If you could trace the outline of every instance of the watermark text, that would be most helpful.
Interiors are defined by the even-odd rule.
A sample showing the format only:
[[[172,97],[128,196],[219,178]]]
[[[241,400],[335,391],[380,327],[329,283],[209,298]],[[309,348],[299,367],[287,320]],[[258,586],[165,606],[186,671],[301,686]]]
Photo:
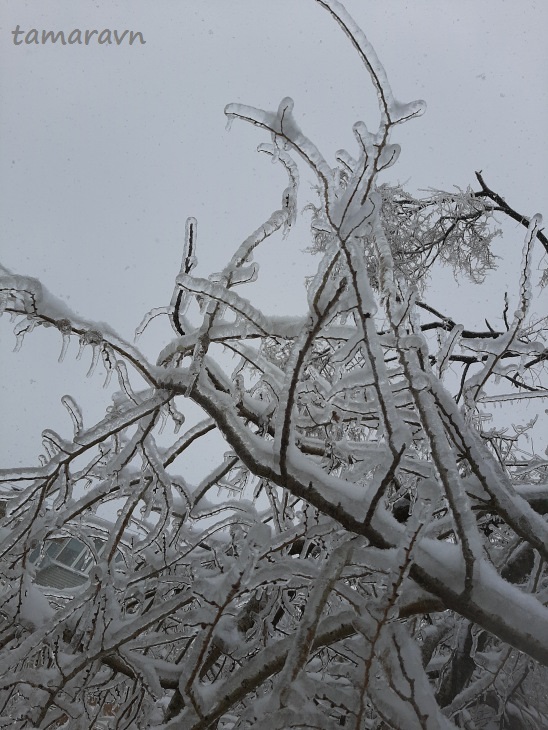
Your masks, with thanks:
[[[31,29],[27,31],[21,29],[19,23],[12,32],[14,45],[44,45],[48,44],[71,45],[88,45],[92,44],[107,45],[122,45],[122,43],[132,45],[136,42],[142,45],[147,43],[140,31],[126,30],[122,31],[106,29],[100,30],[95,29],[87,30],[76,28],[68,32],[60,31]]]

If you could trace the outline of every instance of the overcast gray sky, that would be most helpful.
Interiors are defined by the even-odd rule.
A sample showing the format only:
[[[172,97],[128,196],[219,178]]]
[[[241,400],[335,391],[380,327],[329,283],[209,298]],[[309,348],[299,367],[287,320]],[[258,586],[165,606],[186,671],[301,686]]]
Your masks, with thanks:
[[[168,304],[180,260],[185,220],[190,214],[198,218],[198,276],[220,269],[238,244],[277,207],[286,182],[282,170],[254,151],[266,135],[241,123],[225,130],[224,105],[236,101],[273,110],[287,94],[295,100],[295,118],[330,161],[341,146],[353,150],[352,124],[360,118],[373,125],[377,122],[376,103],[368,78],[342,32],[313,0],[164,0],[157,2],[138,0],[0,0],[0,223],[3,264],[15,272],[39,277],[47,287],[85,318],[109,322],[128,340],[147,309]],[[386,181],[404,181],[411,190],[473,185],[475,169],[482,169],[488,184],[526,215],[547,211],[548,56],[546,41],[548,3],[541,0],[347,0],[346,6],[375,47],[398,99],[424,98],[429,108],[423,117],[397,129],[392,141],[402,144],[401,160],[387,174]],[[75,342],[62,365],[57,365],[61,336],[50,331],[36,332],[16,355],[7,321],[0,322],[0,406],[4,412],[1,429],[3,466],[33,461],[40,450],[40,431],[47,426],[68,431],[68,419],[58,401],[68,391],[78,399],[89,362],[75,363]],[[307,245],[305,219],[295,235],[259,254],[264,266],[259,285],[245,294],[275,314],[303,311],[303,278],[317,263],[301,253]],[[12,31],[17,27],[28,30],[129,29],[142,32],[146,45],[14,45]],[[497,252],[507,260],[506,269],[476,292],[465,315],[489,300],[498,312],[502,288],[512,286],[525,231],[514,226]],[[107,396],[101,392],[102,373],[90,380],[87,413],[98,416]],[[143,338],[142,348],[148,356],[169,331],[158,326]],[[312,174],[302,174],[301,207],[311,199]],[[453,291],[447,295],[447,312],[460,304]],[[450,275],[437,292],[453,285]]]

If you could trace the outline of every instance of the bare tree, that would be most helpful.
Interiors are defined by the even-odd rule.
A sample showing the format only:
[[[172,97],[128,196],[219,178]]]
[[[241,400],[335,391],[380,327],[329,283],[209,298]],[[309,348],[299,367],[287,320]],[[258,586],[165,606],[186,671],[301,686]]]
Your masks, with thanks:
[[[74,427],[70,437],[44,430],[44,454],[39,465],[0,471],[3,512],[0,552],[0,718],[12,728],[171,728],[441,728],[539,728],[547,726],[548,612],[547,608],[548,508],[547,460],[525,444],[534,422],[513,429],[486,429],[486,404],[545,398],[546,321],[532,316],[531,256],[536,240],[546,246],[539,215],[523,218],[476,174],[481,189],[417,199],[398,186],[378,185],[377,176],[396,162],[400,148],[389,140],[394,127],[421,115],[424,104],[396,102],[382,67],[367,39],[336,0],[316,0],[349,38],[379,97],[380,122],[376,132],[355,123],[356,152],[339,151],[333,167],[299,127],[289,97],[273,113],[233,103],[224,110],[229,120],[243,120],[262,128],[272,140],[258,148],[285,168],[289,179],[278,210],[237,247],[224,269],[206,279],[195,276],[197,223],[188,219],[182,263],[169,306],[147,314],[138,333],[156,316],[169,316],[175,335],[153,362],[110,330],[69,313],[34,279],[0,270],[1,305],[15,319],[16,349],[33,329],[42,325],[62,334],[62,356],[75,338],[120,386],[104,419],[88,427],[74,398],[62,398]],[[480,280],[495,263],[491,248],[495,213],[518,218],[526,230],[515,312],[506,303],[499,326],[476,332],[427,304],[428,274],[436,262],[449,263],[458,275]],[[296,217],[299,164],[316,175],[318,197],[311,205],[311,252],[318,256],[317,274],[307,282],[308,312],[296,317],[269,317],[236,291],[259,274],[252,252],[266,239],[288,233]],[[202,483],[190,485],[181,474],[189,446],[217,429],[228,449]],[[43,578],[49,559],[78,543],[81,583],[64,590]],[[188,400],[202,408],[205,419],[168,442],[162,429],[169,421],[179,433]],[[221,348],[238,356],[238,367],[229,374]],[[113,504],[111,524],[96,518],[97,508]]]

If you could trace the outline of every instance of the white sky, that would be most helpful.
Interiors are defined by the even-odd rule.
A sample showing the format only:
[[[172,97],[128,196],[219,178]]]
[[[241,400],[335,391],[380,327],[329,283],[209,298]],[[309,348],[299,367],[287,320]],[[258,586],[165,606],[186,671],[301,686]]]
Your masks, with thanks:
[[[138,0],[0,0],[0,198],[1,262],[15,273],[33,275],[85,318],[108,321],[128,340],[147,309],[168,304],[180,260],[186,216],[198,218],[198,276],[222,268],[237,244],[277,208],[286,180],[282,170],[254,151],[266,135],[239,123],[225,131],[224,104],[240,102],[274,110],[284,95],[294,97],[296,120],[330,161],[341,146],[353,151],[352,124],[360,118],[373,125],[377,123],[376,102],[365,72],[341,31],[312,0],[164,0],[157,2]],[[406,182],[410,190],[474,185],[474,171],[482,168],[487,183],[524,214],[547,213],[548,56],[546,37],[548,3],[543,0],[347,0],[346,6],[374,46],[401,101],[424,98],[429,106],[424,117],[396,129],[392,141],[402,144],[402,155],[385,180]],[[98,415],[108,395],[101,391],[102,373],[82,384],[89,362],[75,363],[76,342],[62,365],[57,365],[61,335],[50,330],[31,334],[18,354],[10,353],[14,340],[6,317],[0,324],[1,465],[12,466],[37,459],[42,428],[54,427],[68,434],[70,423],[58,399],[67,391],[84,405],[89,416]],[[258,286],[241,293],[275,314],[303,311],[303,278],[317,263],[301,253],[308,244],[305,217],[295,236],[272,242],[258,258],[264,264]],[[463,298],[450,277],[437,284],[437,305],[443,291],[452,317],[471,317],[489,304],[498,313],[503,289],[514,291],[524,230],[511,225],[495,252],[506,258],[505,267],[485,285]],[[23,30],[130,29],[143,32],[146,46],[14,46],[11,33],[18,23]],[[157,326],[141,340],[149,358],[169,329]],[[299,207],[312,199],[309,190],[313,175],[303,172]]]

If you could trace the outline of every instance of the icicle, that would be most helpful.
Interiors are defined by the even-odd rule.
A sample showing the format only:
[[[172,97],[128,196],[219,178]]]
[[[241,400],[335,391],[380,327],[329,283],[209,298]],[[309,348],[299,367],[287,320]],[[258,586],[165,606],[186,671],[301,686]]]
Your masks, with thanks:
[[[58,362],[61,363],[63,362],[70,342],[70,335],[62,333],[62,346],[61,351],[58,358]]]
[[[86,373],[86,377],[89,378],[94,374],[99,358],[100,350],[100,346],[96,344],[92,344],[92,361],[89,368],[88,372]]]
[[[59,476],[57,482],[58,490],[58,494],[53,504],[53,510],[56,511],[61,510],[72,496],[72,480],[67,478],[66,472],[62,471]]]
[[[16,337],[16,342],[14,348],[13,347],[13,352],[19,352],[22,346],[24,338],[25,332],[20,332]]]
[[[165,408],[161,408],[159,412],[158,434],[162,434],[165,428],[167,421],[168,414]]]
[[[231,380],[234,381],[236,377],[240,376],[240,374],[244,369],[247,363],[246,358],[242,357],[241,357],[236,367],[233,371],[231,375]]]
[[[209,299],[206,298],[201,295],[197,294],[196,296],[196,300],[200,314],[204,314],[206,310],[209,303]]]
[[[235,402],[239,404],[242,403],[245,391],[245,387],[243,375],[239,374],[234,378],[234,394]]]
[[[67,319],[61,319],[56,322],[55,325],[62,335],[62,346],[60,354],[58,358],[59,363],[63,362],[70,342],[70,336],[72,332],[72,327],[70,321]]]
[[[176,407],[172,399],[168,404],[168,411],[171,417],[174,422],[174,434],[177,434],[181,427],[185,421],[185,417]]]
[[[80,408],[74,399],[69,395],[64,395],[61,399],[62,404],[63,404],[69,413],[70,416],[73,423],[74,434],[76,437],[83,428],[83,421],[82,414]]]
[[[80,337],[80,347],[77,359],[81,357],[83,350],[86,345],[90,345],[92,348],[92,361],[89,369],[86,375],[89,379],[94,373],[98,361],[103,339],[102,334],[96,330],[88,330]]]
[[[110,383],[114,369],[112,354],[106,346],[101,347],[101,353],[104,366],[106,371],[106,375],[105,380],[103,384],[103,388],[107,388]]]
[[[16,341],[13,352],[18,352],[21,348],[23,343],[24,337],[27,333],[30,333],[39,322],[29,316],[30,317],[25,317],[21,320],[19,322],[14,329],[14,333],[16,336]]]
[[[78,360],[80,360],[83,354],[86,345],[92,345],[101,343],[103,338],[101,333],[95,330],[88,330],[81,335],[79,343],[79,349],[76,358]]]
[[[128,375],[127,368],[124,361],[118,359],[115,366],[118,374],[118,378],[120,386],[129,398],[135,403],[139,402],[136,397],[130,384]]]

